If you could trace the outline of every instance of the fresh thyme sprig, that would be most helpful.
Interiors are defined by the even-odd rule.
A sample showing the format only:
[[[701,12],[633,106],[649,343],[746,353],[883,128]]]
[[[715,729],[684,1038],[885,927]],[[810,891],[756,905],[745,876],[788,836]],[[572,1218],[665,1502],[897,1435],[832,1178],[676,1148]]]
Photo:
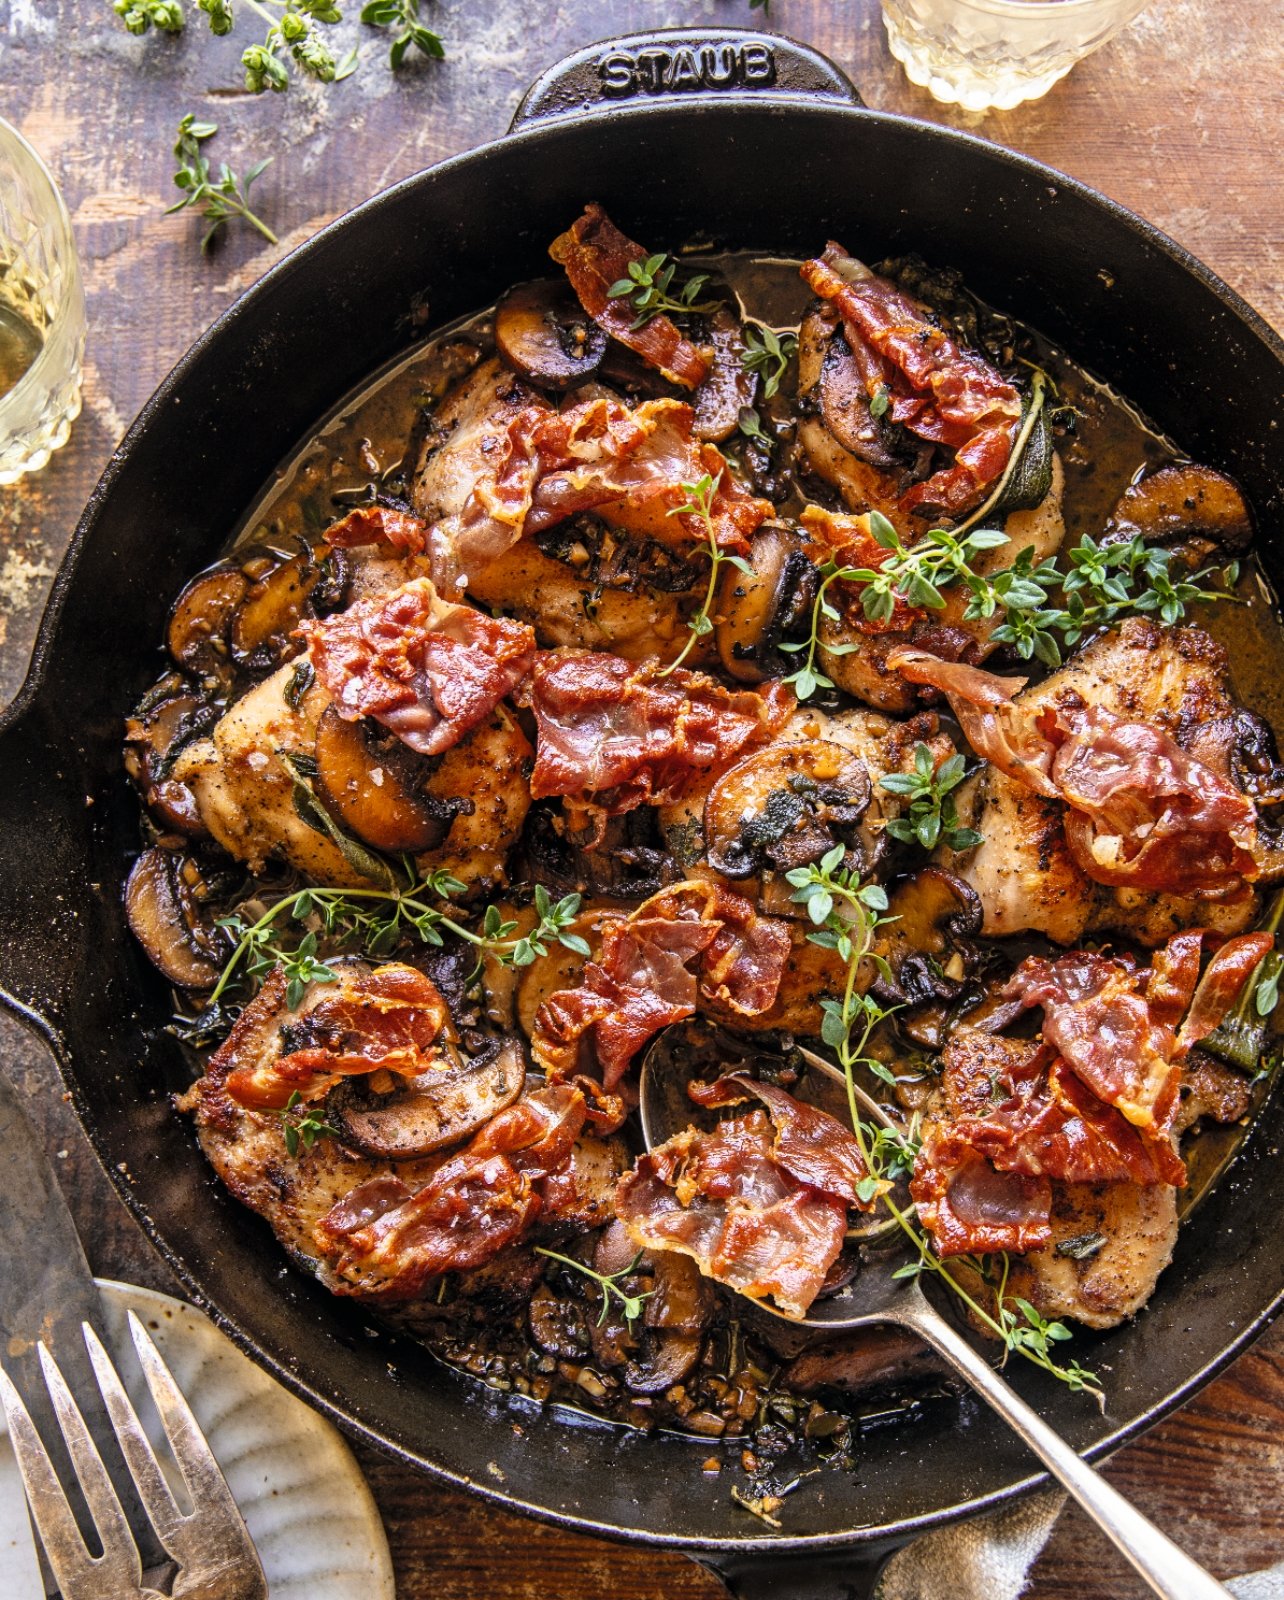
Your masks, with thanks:
[[[999,1282],[995,1284],[989,1258],[959,1256],[958,1262],[977,1274],[995,1292],[993,1313],[961,1284],[958,1275],[935,1254],[926,1235],[896,1203],[884,1195],[883,1200],[916,1250],[915,1258],[892,1272],[893,1280],[913,1280],[925,1274],[935,1276],[1003,1343],[1005,1355],[1016,1353],[1064,1383],[1073,1392],[1090,1393],[1104,1408],[1104,1397],[1097,1375],[1074,1360],[1062,1364],[1055,1358],[1051,1345],[1071,1340],[1072,1335],[1062,1322],[1046,1320],[1028,1300],[1015,1296],[1010,1304],[1006,1294],[1011,1262],[1006,1252],[999,1255]]]
[[[409,875],[403,888],[370,889],[308,886],[278,900],[252,923],[233,913],[216,924],[235,938],[235,946],[206,1004],[212,1008],[239,974],[257,983],[279,964],[288,980],[287,1004],[297,1006],[308,982],[334,982],[337,974],[318,957],[319,934],[311,927],[295,947],[281,944],[281,929],[286,923],[302,927],[316,918],[325,937],[356,946],[373,959],[387,955],[403,938],[414,936],[429,946],[440,947],[446,931],[507,966],[528,967],[556,942],[585,957],[591,953],[587,941],[569,930],[583,902],[580,894],[569,894],[554,903],[542,884],[535,888],[536,925],[528,934],[516,938],[517,922],[504,919],[496,907],[487,907],[479,933],[446,912],[441,903],[467,887],[443,868],[421,877]]]
[[[709,279],[709,274],[696,274],[679,286],[673,285],[677,264],[667,255],[660,253],[628,264],[626,277],[615,281],[607,291],[609,299],[627,299],[637,314],[631,328],[638,330],[660,314],[682,315],[711,312],[717,308],[717,301],[699,301],[698,296]],[[671,286],[677,290],[670,294]]]
[[[920,845],[930,851],[942,840],[954,851],[967,850],[981,843],[984,837],[975,830],[960,825],[953,793],[966,776],[966,763],[961,753],[950,756],[937,770],[930,746],[919,742],[914,751],[914,770],[909,773],[891,772],[879,780],[879,785],[885,792],[909,798],[911,802],[906,816],[887,820],[886,831],[900,842]]]
[[[277,1113],[283,1124],[283,1137],[289,1157],[296,1157],[300,1148],[309,1152],[320,1137],[336,1138],[340,1137],[339,1131],[323,1119],[317,1110],[306,1106],[301,1114],[296,1115],[296,1108],[301,1104],[301,1093],[295,1089],[291,1094],[285,1106]]]
[[[122,20],[127,31],[135,35],[143,35],[154,25],[159,31],[175,34],[181,32],[185,25],[185,16],[180,0],[114,0],[113,10]]]
[[[440,60],[445,58],[444,43],[440,36],[420,21],[419,0],[372,0],[361,10],[360,19],[367,26],[394,27],[397,31],[389,50],[389,64],[394,71],[398,69],[412,45],[430,59]]]
[[[254,93],[287,90],[290,81],[287,61],[291,59],[308,76],[325,83],[342,81],[356,69],[359,53],[353,47],[339,60],[318,25],[332,26],[343,19],[335,0],[236,0],[268,25],[262,44],[248,45],[241,57],[246,87]],[[175,34],[185,27],[186,14],[181,0],[113,0],[113,8],[130,33],[142,34],[151,26]],[[206,16],[211,33],[220,37],[232,32],[235,22],[232,0],[197,0],[197,9]],[[407,6],[413,6],[416,0],[403,0]]]
[[[992,1315],[934,1252],[911,1210],[904,1210],[893,1196],[893,1184],[909,1176],[919,1152],[918,1118],[913,1118],[906,1127],[876,1126],[863,1119],[856,1093],[856,1073],[861,1069],[894,1086],[894,1074],[869,1051],[873,1032],[898,1008],[882,1006],[872,993],[856,993],[860,967],[868,960],[885,980],[891,976],[887,962],[876,949],[878,931],[896,919],[885,916],[889,903],[881,886],[860,883],[858,874],[844,867],[845,849],[839,844],[814,864],[792,870],[785,876],[794,888],[793,901],[804,906],[813,926],[809,941],[836,951],[847,966],[842,1000],[822,1000],[822,1040],[834,1051],[846,1081],[849,1116],[869,1173],[856,1188],[861,1201],[882,1204],[913,1247],[915,1257],[892,1275],[900,1280],[933,1273],[1003,1342],[1005,1352],[1015,1352],[1068,1384],[1072,1390],[1086,1390],[1100,1397],[1095,1375],[1073,1362],[1065,1366],[1054,1359],[1050,1346],[1071,1336],[1061,1323],[1047,1323],[1028,1302],[1016,1299],[1014,1312],[1007,1302],[1008,1261],[1005,1254]],[[988,1282],[986,1263],[976,1257],[962,1258]]]
[[[884,915],[889,907],[886,892],[879,884],[862,884],[859,872],[845,867],[846,848],[838,843],[817,862],[791,870],[784,875],[794,891],[790,900],[804,907],[813,928],[807,936],[810,943],[836,951],[847,967],[842,1001],[826,998],[821,1001],[821,1039],[836,1052],[847,1080],[850,1112],[855,1120],[859,1115],[852,1075],[862,1066],[889,1083],[896,1081],[886,1067],[866,1053],[872,1033],[896,1008],[885,1008],[870,994],[855,991],[861,965],[868,959],[886,981],[892,976],[886,960],[874,950],[876,932],[891,920]],[[861,1199],[872,1198],[873,1189]]]
[[[713,520],[712,507],[722,475],[720,471],[716,477],[706,474],[697,482],[680,484],[686,498],[683,503],[668,510],[668,516],[689,515],[698,519],[703,527],[710,568],[706,591],[700,607],[688,620],[689,637],[677,657],[658,675],[667,676],[679,667],[689,654],[698,639],[711,633],[714,625],[711,615],[721,567],[728,562],[746,576],[752,576],[752,569],[746,559],[720,549]]]
[[[278,243],[276,235],[251,209],[249,199],[250,187],[270,163],[270,157],[257,163],[248,170],[243,179],[237,177],[226,163],[221,165],[217,179],[211,180],[209,160],[201,152],[201,144],[217,133],[217,124],[198,122],[190,112],[180,120],[174,153],[180,162],[173,181],[183,192],[183,197],[167,209],[167,215],[189,208],[197,208],[210,224],[201,241],[202,250],[207,250],[218,229],[239,216],[272,244]]]
[[[929,529],[911,548],[906,546],[892,523],[878,510],[868,513],[869,535],[890,554],[878,569],[859,568],[848,581],[862,584],[861,606],[869,621],[886,622],[892,617],[897,599],[912,607],[940,610],[947,604],[942,590],[961,581],[976,593],[986,583],[972,570],[971,559],[985,551],[1000,547],[1008,541],[1003,530],[977,528],[963,534],[940,528]],[[1040,604],[1044,597],[1041,587],[1036,598],[1023,592],[1023,598]]]
[[[791,333],[780,334],[764,324],[748,324],[745,328],[741,362],[745,369],[758,375],[762,382],[763,398],[769,400],[775,396],[788,365],[797,349],[797,337]]]
[[[1218,570],[1211,565],[1175,580],[1171,571],[1172,551],[1148,545],[1140,535],[1127,542],[1103,544],[1086,535],[1068,555],[1069,571],[1062,576],[1051,561],[1031,573],[1034,585],[1063,590],[1064,606],[1056,609],[1033,601],[1033,587],[1005,593],[998,587],[1005,574],[996,574],[993,585],[972,584],[974,597],[965,616],[989,616],[1001,605],[1007,615],[991,636],[998,642],[1012,644],[1023,659],[1035,657],[1052,668],[1061,664],[1061,645],[1072,649],[1085,634],[1133,615],[1154,616],[1170,627],[1182,620],[1190,603],[1237,599],[1232,592],[1240,571],[1233,560],[1220,570],[1222,589],[1201,587]]]
[[[957,583],[971,592],[963,620],[972,621],[1003,615],[991,636],[997,643],[1011,644],[1022,660],[1036,659],[1053,669],[1087,633],[1134,616],[1156,616],[1168,626],[1181,621],[1192,602],[1234,601],[1238,566],[1233,561],[1220,569],[1221,589],[1202,586],[1219,570],[1213,565],[1176,579],[1171,572],[1172,551],[1148,545],[1142,538],[1106,545],[1086,536],[1067,554],[1068,570],[1063,573],[1054,559],[1037,559],[1032,546],[1021,551],[1011,565],[986,576],[974,570],[973,557],[1008,542],[1002,530],[978,527],[966,532],[933,528],[908,548],[886,516],[871,510],[867,517],[871,537],[890,555],[878,569],[841,566],[832,558],[821,565],[808,640],[780,645],[782,651],[807,652],[803,667],[789,678],[800,701],[833,682],[814,665],[825,621],[838,622],[841,616],[828,597],[829,586],[838,581],[860,585],[860,605],[868,621],[882,623],[892,618],[897,600],[919,609],[943,610],[947,603],[944,591]],[[842,655],[860,647],[839,641],[822,645],[832,655]],[[1064,603],[1058,607],[1049,601],[1060,590]]]
[[[640,1250],[629,1265],[611,1274],[602,1274],[583,1263],[554,1251],[537,1246],[535,1252],[574,1270],[600,1285],[602,1297],[601,1312],[598,1319],[599,1327],[603,1324],[609,1311],[612,1296],[619,1300],[625,1320],[630,1326],[641,1315],[644,1302],[654,1294],[654,1290],[635,1295],[626,1293],[618,1282],[635,1271],[642,1254]]]

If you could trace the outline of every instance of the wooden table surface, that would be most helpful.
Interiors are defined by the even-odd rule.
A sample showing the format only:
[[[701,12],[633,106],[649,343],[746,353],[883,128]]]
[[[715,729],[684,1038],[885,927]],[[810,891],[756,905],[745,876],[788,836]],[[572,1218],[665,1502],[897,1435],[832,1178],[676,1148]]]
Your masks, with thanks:
[[[18,688],[51,577],[89,491],[133,415],[197,334],[282,254],[379,188],[501,133],[530,77],[573,47],[628,29],[684,23],[761,23],[745,0],[424,0],[424,15],[446,36],[449,59],[388,74],[379,37],[348,22],[342,31],[363,45],[361,71],[334,89],[298,83],[284,96],[247,97],[239,88],[238,50],[257,36],[246,13],[230,38],[216,40],[193,22],[182,39],[127,36],[104,0],[0,0],[0,113],[21,127],[57,173],[72,215],[86,275],[89,321],[85,410],[70,443],[39,478],[0,493],[0,703]],[[769,26],[818,46],[848,70],[870,105],[963,127],[1052,163],[1141,213],[1202,257],[1277,326],[1284,326],[1284,206],[1276,155],[1284,120],[1284,36],[1259,0],[1156,0],[1133,25],[1036,104],[981,119],[944,108],[907,83],[887,51],[876,0],[772,0]],[[1284,1557],[1284,1328],[1277,1329],[1185,1409],[1112,1461],[1108,1476],[1222,1577]],[[387,1523],[402,1600],[714,1600],[720,1585],[682,1558],[608,1545],[499,1514],[364,1450],[360,1454]],[[97,1272],[165,1288],[173,1285],[108,1185],[65,1105],[45,1049],[0,1017],[0,1064],[31,1091]],[[211,153],[241,169],[261,155],[276,155],[257,192],[281,243],[277,250],[244,229],[202,258],[195,219],[167,216],[175,123],[189,109],[224,128]],[[1129,1600],[1143,1591],[1103,1540],[1076,1514],[1064,1515],[1027,1591],[1039,1600]]]

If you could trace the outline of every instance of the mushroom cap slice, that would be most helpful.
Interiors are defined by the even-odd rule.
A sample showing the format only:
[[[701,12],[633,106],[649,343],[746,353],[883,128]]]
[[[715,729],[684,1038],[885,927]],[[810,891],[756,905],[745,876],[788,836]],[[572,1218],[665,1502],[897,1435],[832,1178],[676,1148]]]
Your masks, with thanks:
[[[721,665],[731,678],[754,684],[785,670],[779,645],[786,632],[808,614],[815,594],[816,569],[805,553],[805,537],[795,528],[771,522],[763,524],[753,537],[748,561],[753,570],[749,575],[729,563],[720,582],[716,607],[715,640]]]
[[[1163,467],[1127,488],[1111,513],[1104,536],[1107,543],[1142,536],[1148,543],[1168,544],[1193,538],[1206,539],[1229,553],[1240,553],[1250,545],[1254,531],[1253,520],[1241,489],[1231,477],[1205,466],[1190,463]]]
[[[819,383],[821,414],[826,426],[837,441],[860,460],[887,471],[903,467],[903,462],[890,445],[888,424],[872,414],[870,397],[858,363],[840,327],[833,334],[824,357]]]
[[[720,777],[705,799],[704,834],[708,862],[714,870],[731,879],[746,878],[764,870],[786,871],[820,858],[837,842],[849,843],[869,802],[872,788],[865,763],[844,747],[826,740],[774,745],[744,758]]]
[[[607,334],[586,314],[564,283],[549,279],[524,283],[509,291],[499,303],[495,315],[494,333],[496,345],[504,362],[534,386],[563,392],[587,381],[599,367],[607,346]]]
[[[175,986],[197,990],[211,988],[217,981],[222,965],[217,935],[202,924],[194,888],[183,877],[188,858],[153,847],[140,854],[129,875],[125,891],[125,906],[130,928],[155,967]]]
[[[379,1074],[366,1079],[349,1079],[332,1090],[326,1104],[326,1119],[335,1127],[342,1142],[366,1154],[393,1160],[410,1160],[463,1141],[520,1096],[525,1080],[526,1064],[523,1048],[514,1036],[497,1039],[478,1054],[426,1070],[415,1077],[392,1080],[386,1093],[375,1088]]]
[[[435,849],[444,841],[459,808],[439,801],[422,787],[438,767],[434,759],[418,756],[393,735],[365,722],[353,722],[341,717],[336,707],[330,704],[318,721],[315,748],[317,792],[325,804],[345,827],[378,850],[420,852]]]

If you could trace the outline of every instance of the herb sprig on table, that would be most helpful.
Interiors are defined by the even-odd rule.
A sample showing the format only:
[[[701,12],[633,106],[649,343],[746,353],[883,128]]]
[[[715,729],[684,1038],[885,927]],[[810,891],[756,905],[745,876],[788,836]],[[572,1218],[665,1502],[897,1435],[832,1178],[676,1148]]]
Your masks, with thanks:
[[[272,161],[271,157],[256,163],[239,179],[226,163],[221,164],[216,176],[212,176],[209,161],[202,152],[201,145],[217,133],[217,124],[198,122],[190,112],[180,121],[174,153],[179,162],[173,181],[183,192],[182,198],[167,209],[167,215],[189,208],[196,209],[210,224],[202,238],[201,249],[206,250],[220,228],[239,217],[260,233],[271,243],[278,243],[276,235],[251,209],[249,195],[250,187]]]
[[[379,27],[390,27],[397,30],[389,51],[389,64],[394,71],[398,69],[412,46],[431,59],[439,60],[445,57],[444,42],[437,33],[423,24],[420,17],[419,0],[371,0],[361,11],[360,18],[364,25]]]

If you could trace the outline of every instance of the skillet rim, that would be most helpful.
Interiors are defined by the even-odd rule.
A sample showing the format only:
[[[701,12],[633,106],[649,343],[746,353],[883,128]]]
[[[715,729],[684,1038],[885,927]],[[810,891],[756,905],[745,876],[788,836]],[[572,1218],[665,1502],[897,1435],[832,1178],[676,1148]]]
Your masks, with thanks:
[[[971,149],[974,155],[1061,187],[1171,260],[1207,290],[1284,368],[1284,340],[1243,298],[1189,251],[1126,207],[1049,165],[962,131],[829,98],[812,103],[772,102],[770,96],[722,95],[715,106],[697,99],[682,107],[672,100],[608,106],[536,121],[408,177],[337,218],[271,268],[206,329],[159,384],[112,455],[81,516],[52,586],[23,685],[0,718],[0,737],[12,732],[38,707],[65,606],[82,555],[141,435],[182,389],[191,367],[231,333],[260,295],[285,283],[341,232],[359,227],[431,176],[453,171],[500,146],[535,145],[545,133],[585,119],[639,120],[669,112],[720,115],[743,104],[797,121],[839,119],[915,128],[928,138]],[[878,1526],[810,1534],[742,1537],[698,1537],[632,1527],[537,1504],[425,1457],[348,1412],[300,1378],[215,1305],[152,1220],[130,1183],[100,1147],[100,1133],[88,1115],[58,1030],[36,1010],[0,991],[5,1003],[50,1045],[81,1125],[98,1160],[136,1222],[193,1299],[243,1349],[287,1387],[333,1421],[402,1460],[489,1501],[549,1523],[643,1545],[735,1555],[764,1555],[889,1544],[1012,1500],[1048,1479],[1040,1470],[978,1497]],[[1082,1451],[1088,1460],[1098,1459],[1166,1417],[1234,1360],[1284,1308],[1284,1283],[1269,1302],[1238,1331],[1233,1339],[1165,1397]]]

